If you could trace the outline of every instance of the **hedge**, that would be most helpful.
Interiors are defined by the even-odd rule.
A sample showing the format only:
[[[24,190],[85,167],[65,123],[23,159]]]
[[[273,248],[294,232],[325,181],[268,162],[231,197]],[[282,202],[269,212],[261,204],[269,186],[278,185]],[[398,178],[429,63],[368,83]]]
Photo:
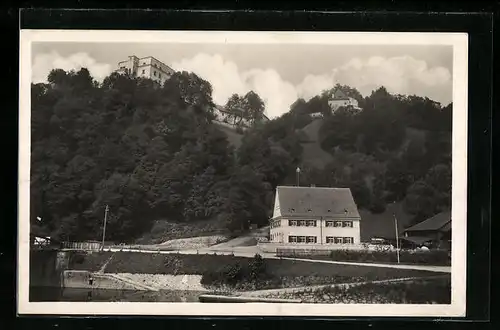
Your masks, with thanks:
[[[367,262],[382,263],[397,263],[397,251],[374,251],[344,250],[335,250],[330,252],[329,259],[337,261]],[[418,251],[406,250],[400,250],[400,263],[413,264],[440,265],[449,265],[451,264],[448,251],[442,250]]]

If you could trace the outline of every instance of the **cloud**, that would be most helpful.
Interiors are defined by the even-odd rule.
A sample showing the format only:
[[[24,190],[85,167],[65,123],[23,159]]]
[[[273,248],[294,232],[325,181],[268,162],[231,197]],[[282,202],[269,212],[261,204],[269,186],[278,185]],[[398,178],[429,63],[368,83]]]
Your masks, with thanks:
[[[88,69],[90,73],[96,80],[101,81],[111,73],[112,69],[111,65],[106,63],[99,63],[87,53],[82,52],[73,54],[67,57],[64,57],[54,51],[50,53],[37,54],[34,58],[32,66],[32,82],[34,83],[45,82],[50,71],[55,68],[62,69],[67,71],[72,70],[78,70],[84,67]]]
[[[299,83],[295,85],[283,79],[275,69],[269,68],[256,68],[244,71],[240,70],[235,62],[225,60],[221,55],[200,53],[193,57],[180,60],[170,65],[176,70],[185,70],[195,73],[212,84],[214,101],[219,104],[224,105],[233,93],[243,95],[252,90],[258,94],[264,101],[266,105],[266,114],[272,118],[280,115],[288,111],[290,107],[299,97],[308,100],[326,89],[331,88],[337,83],[357,88],[363,96],[368,96],[374,90],[384,85],[390,93],[394,93],[426,96],[444,104],[450,103],[452,96],[452,76],[448,69],[441,67],[429,67],[427,62],[409,56],[391,57],[385,57],[375,56],[367,58],[354,58],[344,64],[331,68],[320,75],[308,75]],[[33,82],[40,82],[45,81],[50,70],[57,68],[68,70],[86,67],[95,79],[100,81],[112,72],[112,65],[105,63],[100,63],[86,53],[82,52],[73,54],[66,58],[55,52],[36,55],[33,62],[32,73]]]
[[[429,67],[425,61],[419,60],[409,56],[385,58],[379,57],[372,57],[364,61],[358,58],[353,59],[342,66],[334,70],[333,75],[335,81],[357,88],[364,96],[370,95],[371,91],[381,86],[385,86],[389,92],[403,94],[415,94],[422,97],[426,96],[439,102],[446,103],[450,102],[452,98],[452,76],[448,69],[441,67]]]
[[[294,85],[282,79],[279,73],[273,69],[253,69],[241,72],[236,63],[224,60],[220,55],[199,54],[190,59],[184,59],[172,65],[174,69],[190,71],[211,82],[213,89],[213,98],[216,103],[225,104],[228,98],[234,93],[242,95],[251,90],[259,94],[266,104],[266,112],[268,116],[273,117],[278,116],[288,111],[291,104],[300,97],[308,100],[326,89],[331,88],[337,83],[357,88],[365,96],[370,95],[372,91],[384,85],[390,93],[415,94],[421,96],[426,96],[439,102],[446,103],[451,102],[451,87],[452,79],[450,71],[443,67],[428,67],[426,62],[409,56],[385,58],[376,56],[365,59],[356,58],[321,75],[307,75],[300,84]]]

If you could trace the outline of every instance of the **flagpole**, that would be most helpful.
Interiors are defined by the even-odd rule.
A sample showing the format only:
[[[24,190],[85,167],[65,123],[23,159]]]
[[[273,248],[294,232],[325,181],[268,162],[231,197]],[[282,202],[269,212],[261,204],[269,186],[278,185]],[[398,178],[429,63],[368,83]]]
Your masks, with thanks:
[[[398,227],[397,218],[394,212],[393,215],[395,223],[395,227],[396,241],[397,261],[398,265],[400,262],[399,244],[399,240]]]
[[[296,171],[297,177],[296,175],[297,186],[298,188],[299,184],[300,169],[301,168],[297,167]]]
[[[102,243],[101,250],[105,249],[104,248],[105,236],[106,229],[107,215],[108,215],[109,207],[110,206],[106,205],[105,212],[104,220],[103,231]]]

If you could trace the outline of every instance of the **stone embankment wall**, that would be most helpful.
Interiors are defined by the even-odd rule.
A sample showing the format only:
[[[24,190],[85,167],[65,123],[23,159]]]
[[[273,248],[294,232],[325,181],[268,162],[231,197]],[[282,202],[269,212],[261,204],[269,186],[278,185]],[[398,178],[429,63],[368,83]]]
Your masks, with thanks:
[[[30,286],[35,286],[42,287],[46,286],[55,287],[60,287],[62,283],[62,272],[69,266],[69,254],[68,252],[53,250],[32,250],[30,253]]]

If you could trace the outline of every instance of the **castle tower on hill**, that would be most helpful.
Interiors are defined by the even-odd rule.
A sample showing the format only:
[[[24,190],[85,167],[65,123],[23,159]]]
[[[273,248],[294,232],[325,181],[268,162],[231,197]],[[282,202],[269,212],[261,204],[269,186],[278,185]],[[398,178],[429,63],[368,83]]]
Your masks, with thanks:
[[[151,56],[140,58],[134,55],[131,56],[129,56],[128,60],[119,62],[116,72],[124,74],[128,74],[134,77],[141,77],[150,79],[162,85],[176,72],[172,68]]]

